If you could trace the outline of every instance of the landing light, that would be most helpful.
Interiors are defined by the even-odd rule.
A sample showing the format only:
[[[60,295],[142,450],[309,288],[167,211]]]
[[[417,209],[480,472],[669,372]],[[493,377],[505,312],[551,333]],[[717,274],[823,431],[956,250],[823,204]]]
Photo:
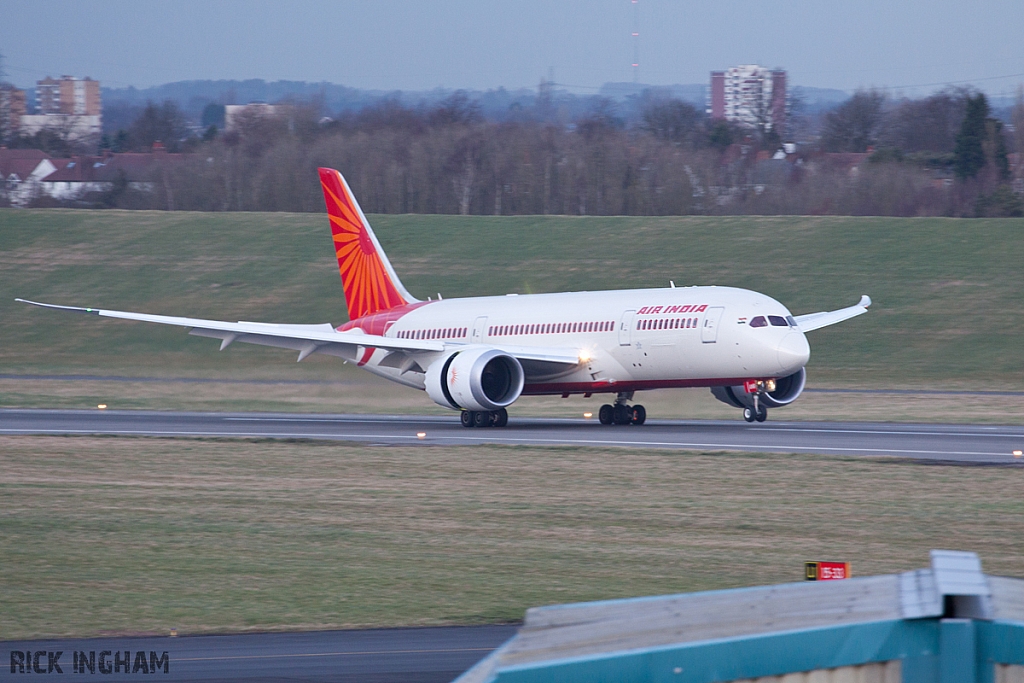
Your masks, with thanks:
[[[585,412],[583,415],[584,418],[588,419],[592,418],[593,414],[590,412]]]
[[[746,380],[744,383],[744,389],[747,394],[754,394],[762,391],[769,392],[769,393],[775,391],[777,385],[775,379],[770,379],[766,380]]]
[[[589,350],[581,350],[578,355],[580,363],[586,363],[588,362],[593,358]]]
[[[1024,451],[1020,450],[1014,450],[1012,453],[1014,457],[1020,457],[1024,455]]]

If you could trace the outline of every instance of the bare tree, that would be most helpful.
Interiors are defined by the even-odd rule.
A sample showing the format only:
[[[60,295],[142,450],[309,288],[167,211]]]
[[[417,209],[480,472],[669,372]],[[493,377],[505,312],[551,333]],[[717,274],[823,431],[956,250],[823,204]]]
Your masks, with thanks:
[[[1019,178],[1024,178],[1024,85],[1018,86],[1015,104],[1011,112],[1011,120],[1014,127],[1014,140],[1015,138],[1014,151],[1018,154],[1017,170]]]
[[[877,144],[882,121],[883,107],[886,100],[884,93],[876,90],[860,90],[844,103],[826,115],[821,145],[828,151],[837,152],[866,152],[869,147]]]
[[[690,104],[677,99],[669,99],[650,103],[642,111],[642,127],[657,139],[678,144],[687,144],[691,147],[697,147],[697,138],[703,117],[702,113]]]
[[[895,148],[907,153],[930,151],[950,154],[954,150],[956,137],[965,114],[966,104],[966,92],[956,90],[947,90],[923,99],[916,100],[906,99],[898,103],[884,118],[879,137],[881,144]]]

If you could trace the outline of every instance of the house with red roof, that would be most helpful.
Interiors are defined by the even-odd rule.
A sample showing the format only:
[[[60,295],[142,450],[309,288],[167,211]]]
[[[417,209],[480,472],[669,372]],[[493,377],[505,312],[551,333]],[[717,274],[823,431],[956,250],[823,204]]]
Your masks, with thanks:
[[[153,192],[166,170],[183,162],[189,155],[174,153],[166,153],[161,145],[151,152],[141,153],[112,153],[108,151],[99,156],[76,156],[69,159],[53,159],[56,170],[40,181],[42,195],[60,201],[72,201],[81,200],[91,194],[109,192],[121,183],[127,188],[141,192]]]
[[[25,206],[44,191],[40,181],[58,170],[58,166],[42,150],[28,149],[9,149],[0,146],[0,201],[15,206]]]

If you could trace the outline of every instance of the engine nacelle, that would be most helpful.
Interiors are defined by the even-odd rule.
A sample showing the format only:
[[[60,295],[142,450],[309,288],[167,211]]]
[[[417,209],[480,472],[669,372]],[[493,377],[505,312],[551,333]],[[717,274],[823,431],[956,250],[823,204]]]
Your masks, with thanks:
[[[524,387],[525,375],[521,365],[516,358],[496,349],[484,347],[478,347],[459,351],[438,359],[427,368],[425,380],[426,391],[432,400],[445,407],[458,410],[491,411],[506,407],[518,399]]]
[[[770,408],[777,408],[790,404],[800,396],[805,386],[806,380],[806,370],[802,368],[796,372],[790,375],[776,380],[776,387],[774,391],[762,393],[759,400],[760,404]],[[711,392],[717,399],[732,406],[739,408],[753,407],[753,394],[747,394],[743,386],[726,386],[712,387]]]

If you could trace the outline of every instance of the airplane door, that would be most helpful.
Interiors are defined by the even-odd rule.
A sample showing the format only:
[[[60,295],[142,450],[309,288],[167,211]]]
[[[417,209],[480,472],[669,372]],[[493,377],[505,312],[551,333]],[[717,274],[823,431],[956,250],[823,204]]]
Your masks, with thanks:
[[[703,343],[715,343],[717,339],[717,335],[719,323],[724,311],[724,307],[709,307],[705,314],[703,326],[701,332],[701,338]]]
[[[635,314],[635,310],[628,310],[623,313],[620,323],[619,330],[619,346],[629,346],[631,343],[631,333],[633,325],[633,321]]]
[[[471,343],[479,343],[482,341],[486,327],[488,318],[485,315],[477,318],[476,319],[472,328]]]

